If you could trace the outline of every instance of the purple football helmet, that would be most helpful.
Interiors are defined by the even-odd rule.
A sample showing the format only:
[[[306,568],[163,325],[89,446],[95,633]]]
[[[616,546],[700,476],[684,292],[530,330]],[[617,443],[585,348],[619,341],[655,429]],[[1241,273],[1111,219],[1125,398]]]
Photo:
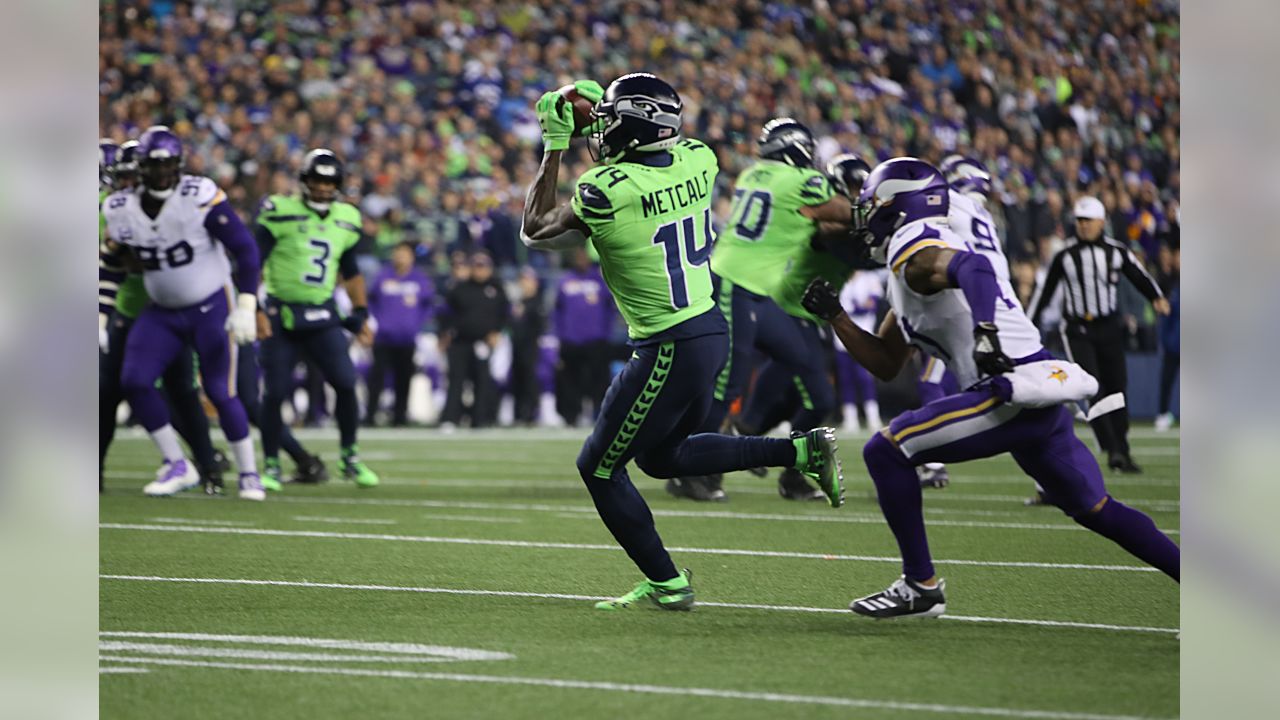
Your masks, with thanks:
[[[884,162],[875,167],[863,184],[857,203],[865,218],[866,242],[872,249],[873,258],[883,261],[883,254],[888,240],[898,228],[910,222],[935,217],[946,218],[949,208],[948,185],[940,172],[927,162],[911,157],[899,157]]]
[[[107,138],[101,138],[99,142],[99,162],[100,184],[104,186],[111,186],[113,179],[112,170],[117,161],[119,153],[119,145],[113,141]]]
[[[939,168],[951,188],[957,192],[978,194],[985,200],[991,194],[991,176],[984,164],[975,158],[954,154],[943,160]]]
[[[183,150],[181,141],[167,126],[157,125],[149,128],[140,136],[137,152],[137,158],[143,183],[149,194],[156,198],[163,199],[171,195],[177,184],[180,176]]]

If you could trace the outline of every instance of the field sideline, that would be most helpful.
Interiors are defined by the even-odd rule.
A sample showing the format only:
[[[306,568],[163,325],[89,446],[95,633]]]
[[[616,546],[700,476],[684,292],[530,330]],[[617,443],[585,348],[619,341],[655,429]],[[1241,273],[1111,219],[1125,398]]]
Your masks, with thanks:
[[[137,432],[123,432],[113,448],[100,510],[100,705],[103,718],[590,717],[676,713],[710,718],[969,717],[1062,719],[1170,718],[1178,716],[1178,587],[1052,509],[1022,507],[1031,485],[1007,458],[953,466],[951,488],[925,492],[931,545],[948,585],[948,616],[936,622],[875,623],[845,610],[850,598],[883,588],[898,572],[895,544],[878,511],[859,453],[864,438],[840,437],[850,499],[843,509],[782,501],[768,481],[742,473],[727,477],[728,504],[701,505],[666,497],[660,481],[632,472],[678,565],[692,568],[700,607],[687,615],[640,607],[619,614],[593,611],[590,601],[628,591],[639,575],[599,521],[572,464],[585,430],[493,431],[447,435],[419,430],[365,432],[360,449],[385,484],[365,492],[337,481],[318,487],[289,487],[262,504],[190,493],[174,499],[145,499],[140,490],[155,470],[155,451]],[[1138,427],[1133,434],[1134,457],[1148,472],[1137,477],[1108,475],[1112,494],[1150,513],[1159,526],[1179,538],[1178,436]],[[335,431],[301,431],[300,437],[334,464]]]

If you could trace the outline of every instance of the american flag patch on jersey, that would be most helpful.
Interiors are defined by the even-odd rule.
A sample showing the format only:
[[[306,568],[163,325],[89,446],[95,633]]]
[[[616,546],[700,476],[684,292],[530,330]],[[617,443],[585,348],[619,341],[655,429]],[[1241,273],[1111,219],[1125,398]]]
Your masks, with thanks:
[[[926,204],[930,206],[934,206],[942,204],[942,195],[931,195],[926,198]]]

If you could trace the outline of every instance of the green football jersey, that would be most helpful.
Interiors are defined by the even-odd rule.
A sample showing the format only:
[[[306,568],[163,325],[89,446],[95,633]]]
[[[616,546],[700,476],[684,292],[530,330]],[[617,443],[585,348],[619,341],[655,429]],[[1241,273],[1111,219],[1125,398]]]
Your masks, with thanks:
[[[275,246],[263,263],[264,282],[268,295],[288,303],[319,305],[331,300],[338,277],[338,264],[343,255],[360,240],[362,219],[359,210],[347,202],[332,202],[326,216],[322,217],[304,203],[300,196],[272,195],[263,201],[256,223],[271,232],[275,239]]]
[[[718,275],[758,295],[769,295],[781,276],[796,247],[808,244],[817,224],[799,213],[801,207],[821,205],[831,199],[834,192],[828,179],[817,170],[797,167],[773,160],[760,160],[743,172],[736,181],[732,209],[712,257],[712,268]]]
[[[571,205],[574,213],[591,229],[591,243],[599,254],[602,273],[634,340],[646,338],[713,309],[712,286],[708,261],[714,242],[710,213],[712,190],[719,169],[713,150],[697,140],[685,139],[671,149],[672,163],[665,167],[627,162],[597,166],[579,176]]]
[[[816,317],[803,308],[801,301],[809,283],[815,278],[822,277],[838,290],[843,287],[853,271],[853,266],[829,253],[813,249],[808,242],[794,250],[784,272],[771,293],[771,298],[785,311],[792,316],[815,321]]]

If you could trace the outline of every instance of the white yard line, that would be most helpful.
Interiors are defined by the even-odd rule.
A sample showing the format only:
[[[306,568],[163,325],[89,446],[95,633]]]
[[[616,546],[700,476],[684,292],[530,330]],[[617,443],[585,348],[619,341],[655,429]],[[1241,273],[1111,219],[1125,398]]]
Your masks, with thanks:
[[[388,519],[370,518],[340,517],[312,516],[293,516],[292,519],[301,522],[308,522],[332,524],[350,524],[373,525],[391,525],[398,524],[396,520]]]
[[[510,653],[474,649],[413,643],[375,641],[272,635],[247,635],[169,632],[123,631],[100,631],[99,638],[156,639],[266,645],[338,650],[386,653],[400,656],[404,659],[413,659],[425,656],[437,659],[483,661],[515,659]]]
[[[930,704],[883,700],[690,687],[683,687],[532,677],[390,670],[293,665],[197,661],[172,658],[135,658],[99,655],[100,661],[134,662],[183,667],[293,673],[412,680],[430,680],[450,682],[526,686],[576,690],[587,690],[669,696],[679,696],[805,705],[816,705],[896,711],[902,713],[930,713],[1038,720],[1143,720],[1136,717],[1047,710],[1021,710],[1009,708]]]
[[[106,667],[99,667],[98,671],[100,675],[107,674],[143,674],[151,672],[148,668],[124,666],[108,666]]]
[[[459,501],[365,498],[273,497],[272,501],[304,504],[363,505],[375,506],[416,507],[543,512],[577,514],[592,518],[597,517],[596,509],[589,506]],[[655,508],[651,513],[658,517],[679,517],[683,518],[862,524],[884,524],[882,516],[874,514],[856,514],[843,512],[828,514],[798,513],[748,513],[725,511],[676,510]],[[1065,531],[1086,532],[1085,528],[1073,523],[1036,523],[950,520],[927,517],[927,525],[939,527]],[[1026,513],[999,513],[988,511],[971,511],[952,509],[925,509],[926,516],[937,514],[1000,516]],[[203,495],[178,496],[185,499],[205,500]],[[1179,530],[1163,530],[1168,534],[1177,535]]]
[[[393,592],[470,596],[505,597],[581,601],[585,602],[603,600],[608,597],[572,594],[432,587],[277,580],[178,577],[101,574],[99,579],[139,582],[261,586]],[[1126,632],[1177,634],[1178,628],[1121,625],[1067,621],[955,615],[944,615],[939,619],[977,623],[990,623],[1077,629],[1090,629]],[[698,607],[851,615],[847,609],[819,607],[698,601]],[[169,637],[173,634],[103,632],[99,635],[115,637]],[[208,636],[192,636],[191,639],[203,639]]]
[[[621,546],[610,544],[573,543],[432,536],[355,533],[246,528],[154,525],[123,523],[100,523],[99,528],[109,530],[203,533],[260,536],[444,544],[565,550],[620,551]],[[668,551],[707,555],[869,562],[901,564],[901,557],[813,553],[784,551],[686,547],[671,546]],[[1159,572],[1149,566],[1013,561],[999,561],[956,559],[937,559],[935,563],[943,565],[1121,572]]]
[[[280,661],[359,662],[400,663],[413,662],[429,663],[448,662],[446,658],[431,656],[401,655],[373,655],[308,652],[293,652],[236,648],[191,646],[106,640],[99,642],[99,652],[120,652],[143,653],[152,656],[198,657]]]
[[[217,526],[231,526],[252,527],[255,523],[239,521],[209,519],[191,518],[163,517],[153,517],[148,519],[153,522],[176,524],[187,524]]]

